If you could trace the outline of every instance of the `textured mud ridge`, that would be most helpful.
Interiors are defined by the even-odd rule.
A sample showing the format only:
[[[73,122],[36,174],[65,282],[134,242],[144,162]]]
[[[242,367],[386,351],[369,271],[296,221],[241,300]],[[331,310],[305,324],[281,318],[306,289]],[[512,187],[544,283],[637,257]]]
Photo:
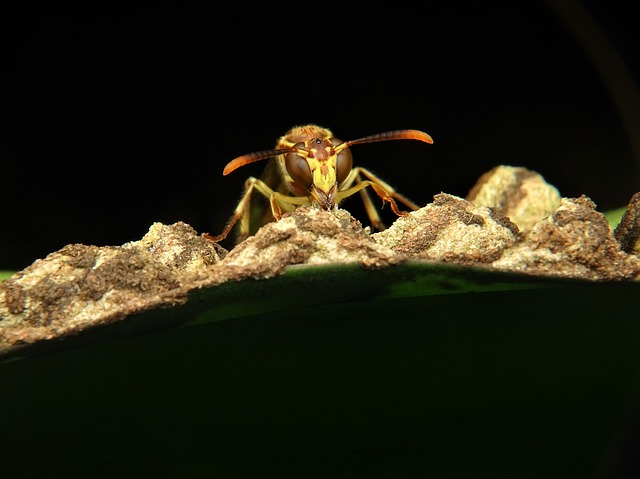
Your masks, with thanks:
[[[190,291],[246,279],[266,279],[282,273],[288,266],[302,264],[356,263],[365,268],[377,269],[411,260],[451,263],[531,275],[576,278],[598,281],[636,281],[640,276],[639,244],[640,228],[640,196],[634,195],[619,226],[613,232],[605,217],[588,197],[564,198],[537,173],[523,168],[501,166],[483,175],[465,199],[442,193],[422,208],[401,217],[387,230],[373,234],[344,209],[328,212],[304,206],[261,229],[229,252],[181,222],[171,225],[153,224],[143,239],[118,246],[68,245],[31,265],[0,284],[0,353],[13,346],[74,335],[89,327],[122,321],[131,314],[184,303]]]

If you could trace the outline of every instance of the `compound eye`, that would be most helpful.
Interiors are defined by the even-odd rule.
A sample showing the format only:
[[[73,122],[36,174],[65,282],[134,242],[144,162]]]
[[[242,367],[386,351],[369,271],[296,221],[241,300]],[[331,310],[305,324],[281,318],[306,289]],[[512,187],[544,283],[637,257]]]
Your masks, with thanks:
[[[342,183],[348,176],[352,169],[352,156],[350,151],[347,147],[338,153],[336,161],[336,177],[338,184]],[[344,143],[338,140],[339,144]]]
[[[302,156],[294,152],[285,153],[285,166],[288,173],[297,184],[309,190],[312,184],[313,179],[309,165],[306,159]],[[303,148],[305,144],[299,143],[294,146],[297,148]]]

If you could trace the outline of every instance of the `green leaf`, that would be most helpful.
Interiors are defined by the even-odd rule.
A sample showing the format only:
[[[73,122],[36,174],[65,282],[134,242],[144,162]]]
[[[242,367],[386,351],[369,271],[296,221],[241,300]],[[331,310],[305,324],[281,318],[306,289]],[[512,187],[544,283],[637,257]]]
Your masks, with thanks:
[[[619,223],[623,215],[626,210],[626,206],[605,212],[604,214],[608,221],[611,228],[614,229]]]
[[[495,477],[600,477],[620,460],[634,414],[640,358],[640,325],[636,312],[640,283],[605,283],[539,278],[449,265],[413,264],[368,271],[357,266],[299,267],[275,278],[231,283],[194,291],[186,305],[139,314],[80,342],[81,336],[59,344],[51,353],[0,364],[0,407],[3,413],[3,473],[35,477],[53,473],[69,477]]]
[[[0,281],[2,281],[12,276],[15,272],[13,271],[6,271],[0,270]]]

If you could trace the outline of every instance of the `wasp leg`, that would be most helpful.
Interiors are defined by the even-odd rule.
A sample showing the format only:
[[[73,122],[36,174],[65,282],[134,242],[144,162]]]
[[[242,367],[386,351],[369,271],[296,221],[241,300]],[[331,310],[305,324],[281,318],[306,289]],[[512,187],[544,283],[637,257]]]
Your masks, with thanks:
[[[249,235],[250,227],[250,204],[251,196],[254,190],[260,193],[264,196],[269,199],[273,215],[276,220],[281,218],[283,210],[286,212],[291,211],[298,205],[308,204],[309,200],[305,197],[295,197],[284,195],[271,189],[266,183],[254,177],[250,177],[246,181],[243,195],[236,208],[232,216],[222,232],[216,236],[205,234],[205,237],[215,242],[220,242],[226,238],[238,221],[240,221],[240,231],[239,238],[244,238]]]
[[[359,192],[371,225],[376,230],[381,231],[386,228],[366,188],[367,184],[362,184],[363,180],[358,167],[352,169],[347,177],[340,187],[345,188],[339,192],[337,196],[337,203],[346,198],[358,192]],[[357,186],[351,186],[355,183]]]
[[[339,201],[360,191],[364,205],[373,227],[379,230],[383,230],[384,226],[377,211],[365,189],[368,185],[371,187],[384,203],[389,203],[393,212],[399,216],[401,216],[407,213],[398,208],[396,200],[413,210],[417,210],[420,207],[404,196],[396,192],[392,187],[365,168],[355,167],[351,172],[343,184],[346,188],[338,193],[338,199]],[[362,180],[362,175],[366,176],[367,180]],[[354,183],[354,186],[349,186]]]
[[[372,186],[374,190],[380,196],[383,201],[389,201],[388,198],[390,197],[398,201],[414,211],[421,207],[403,195],[397,192],[388,184],[365,168],[359,167],[360,172],[370,180],[373,182]],[[376,186],[381,189],[385,196],[382,195],[377,191]],[[400,216],[404,213],[398,213],[394,208],[394,212]],[[389,202],[394,206],[395,202]]]

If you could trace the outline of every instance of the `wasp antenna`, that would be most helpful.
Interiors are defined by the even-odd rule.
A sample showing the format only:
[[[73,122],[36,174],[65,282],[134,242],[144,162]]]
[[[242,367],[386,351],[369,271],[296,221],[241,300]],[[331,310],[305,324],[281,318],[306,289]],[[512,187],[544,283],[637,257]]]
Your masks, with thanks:
[[[245,165],[265,159],[271,158],[292,151],[291,149],[282,150],[274,149],[272,150],[265,150],[243,155],[232,160],[226,165],[223,171],[223,175],[225,176],[237,169]]]
[[[433,139],[428,134],[418,130],[397,130],[373,135],[354,140],[348,141],[340,145],[346,147],[351,146],[356,144],[360,144],[393,140],[416,140],[431,144],[433,143]]]

